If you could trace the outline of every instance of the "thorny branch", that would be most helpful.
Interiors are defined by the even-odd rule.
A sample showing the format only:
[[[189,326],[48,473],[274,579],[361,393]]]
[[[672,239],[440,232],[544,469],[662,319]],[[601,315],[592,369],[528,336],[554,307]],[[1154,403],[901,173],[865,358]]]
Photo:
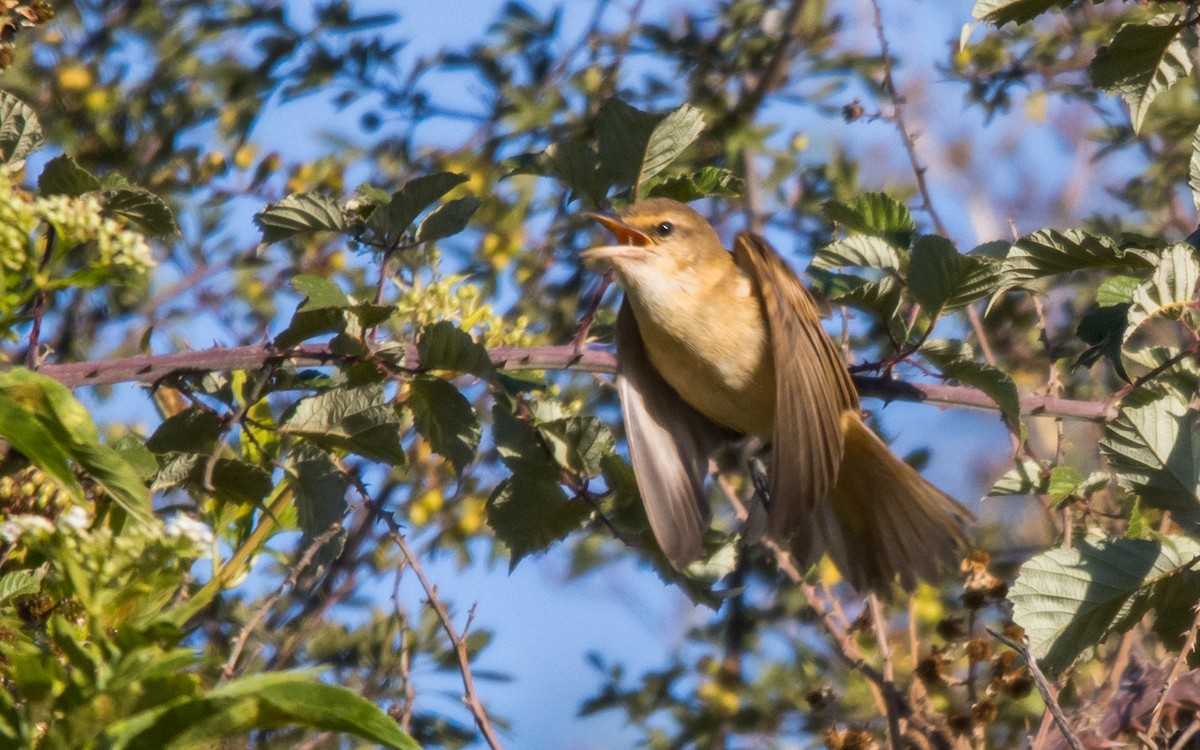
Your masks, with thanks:
[[[990,628],[986,628],[988,633],[997,640],[1021,654],[1048,710],[1072,750],[1085,750],[1083,744],[1074,733],[1060,705],[1052,688],[1033,655],[1026,644],[1019,643]]]
[[[251,345],[242,347],[218,348],[161,355],[145,355],[89,362],[45,365],[38,371],[71,388],[132,382],[153,383],[176,371],[203,373],[258,369],[270,362],[287,362],[297,365],[325,365],[350,361],[350,357],[332,352],[326,345],[304,345],[281,351],[270,345]],[[496,367],[508,370],[563,370],[610,374],[616,372],[616,356],[608,351],[591,347],[576,353],[573,344],[535,347],[498,347],[487,351]],[[998,407],[985,393],[970,387],[908,382],[882,377],[855,375],[854,381],[861,395],[889,401],[923,402],[938,405],[997,411]],[[1080,401],[1045,396],[1027,395],[1020,398],[1022,414],[1056,417],[1093,422],[1105,422],[1115,416],[1116,408],[1110,401]],[[419,370],[420,364],[415,346],[410,346],[404,360],[406,367]]]

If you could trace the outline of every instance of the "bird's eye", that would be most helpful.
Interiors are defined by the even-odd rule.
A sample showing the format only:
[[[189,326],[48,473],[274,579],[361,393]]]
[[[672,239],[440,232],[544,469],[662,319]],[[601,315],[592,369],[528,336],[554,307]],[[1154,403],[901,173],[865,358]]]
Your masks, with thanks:
[[[674,227],[673,223],[664,221],[658,224],[655,228],[656,233],[661,237],[665,237],[670,235],[674,231]]]

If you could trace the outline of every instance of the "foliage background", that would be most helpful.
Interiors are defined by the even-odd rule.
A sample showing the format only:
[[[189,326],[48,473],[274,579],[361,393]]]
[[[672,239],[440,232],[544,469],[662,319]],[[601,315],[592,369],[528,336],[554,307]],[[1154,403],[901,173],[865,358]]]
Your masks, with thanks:
[[[596,280],[572,260],[595,236],[574,214],[605,194],[567,202],[570,179],[508,177],[518,158],[554,143],[589,143],[602,102],[613,94],[646,111],[697,106],[708,128],[672,171],[719,165],[747,181],[745,198],[707,204],[726,236],[743,224],[760,227],[800,269],[835,237],[888,235],[898,230],[822,207],[832,199],[866,212],[887,200],[860,196],[881,189],[912,208],[918,231],[945,234],[962,250],[1051,227],[1179,241],[1194,227],[1186,172],[1196,120],[1192,79],[1163,93],[1135,134],[1126,102],[1097,93],[1088,64],[1124,22],[1145,22],[1154,11],[1189,13],[1183,3],[1144,8],[1111,3],[1052,11],[1033,24],[978,27],[964,52],[955,44],[973,9],[966,3],[881,4],[906,122],[897,123],[870,3],[725,3],[691,11],[661,3],[564,6],[475,3],[450,14],[358,4],[329,6],[96,2],[57,7],[58,18],[19,32],[3,85],[38,113],[49,146],[29,156],[24,176],[31,187],[59,152],[98,175],[118,174],[169,203],[181,230],[155,245],[159,265],[144,287],[110,276],[46,296],[42,337],[48,364],[262,342],[287,328],[298,302],[330,290],[298,275],[337,280],[343,290],[372,300],[380,255],[341,236],[302,233],[261,250],[253,216],[289,193],[316,193],[347,200],[362,181],[392,193],[413,177],[445,170],[468,176],[450,198],[482,200],[465,231],[425,246],[400,260],[406,285],[384,341],[411,343],[423,325],[449,318],[491,344],[567,343]],[[423,388],[429,404],[459,403],[435,380],[401,393],[404,468],[380,469],[400,457],[386,453],[360,465],[368,489],[402,523],[461,630],[475,601],[474,648],[495,637],[474,663],[477,677],[503,670],[517,679],[478,685],[488,712],[515,722],[507,738],[518,746],[758,739],[854,743],[860,727],[884,737],[861,676],[844,670],[805,601],[757,560],[742,615],[696,607],[595,521],[567,538],[492,517],[507,545],[497,547],[485,519],[487,498],[514,466],[498,463],[490,428],[484,431],[481,458],[456,478],[474,448],[470,419],[443,418],[466,452],[450,467],[428,448],[453,456],[452,439],[408,432]],[[247,579],[231,569],[232,592],[198,613],[183,605],[184,642],[212,659],[195,673],[209,687],[249,617],[265,618],[248,636],[241,674],[313,664],[333,665],[329,678],[393,709],[421,741],[453,745],[473,735],[471,715],[459,704],[458,668],[412,574],[402,579],[393,608],[390,582],[402,556],[353,489],[343,555],[317,552],[267,611],[262,607],[325,527],[300,519],[307,531],[276,534]],[[1070,544],[1091,529],[1137,538],[1175,529],[1089,477],[1098,464],[1093,426],[1026,418],[1035,470],[1007,477],[1008,499],[983,503],[984,539],[1004,576],[1047,544]],[[987,607],[962,607],[960,579],[914,600],[923,658],[947,647],[947,662],[912,659],[899,681],[917,686],[922,668],[935,695],[928,712],[950,738],[999,746],[1041,714],[1037,699],[1005,694],[1030,688],[1015,666],[990,676],[987,699],[945,684],[941,672],[982,676],[1004,653],[980,628],[1006,620],[989,578],[976,569]],[[1071,370],[1089,342],[1074,335],[1108,273],[1059,277],[1037,305],[1023,293],[1007,296],[982,320],[1001,367],[1025,394],[1060,386],[1068,398],[1099,401],[1120,387],[1111,362]],[[1013,464],[1007,431],[998,417],[893,403],[878,420],[901,453],[929,449],[929,477],[962,499],[978,497]],[[78,391],[110,445],[132,431],[144,438],[196,399],[217,414],[238,415],[243,382],[192,379],[160,387],[153,401],[132,385]],[[217,529],[220,560],[245,545],[266,516],[247,473],[216,497],[194,474],[156,503],[194,512]],[[579,449],[578,409],[617,424],[613,396],[588,374],[549,375],[556,389],[534,414],[539,423],[559,422],[564,450]],[[849,328],[856,362],[887,358],[889,310],[869,304]],[[274,430],[229,432],[231,452],[280,481],[282,470],[254,453]],[[1179,643],[1157,644],[1148,623],[1134,630],[1143,665],[1170,667]],[[8,355],[26,362],[34,300],[22,300]],[[1116,648],[1075,675],[1087,687],[1121,671]],[[960,365],[956,379],[1010,394],[1008,382]],[[968,320],[959,312],[941,322],[937,337],[972,339]],[[468,377],[453,382],[487,415],[487,390]],[[1082,723],[1093,695],[1070,684],[1067,698]],[[963,353],[926,352],[927,364],[946,374]],[[22,627],[55,629],[22,598]],[[371,325],[370,309],[331,315],[351,328]],[[207,457],[220,451],[178,441],[197,427],[187,423],[172,447]],[[850,638],[876,660],[870,628],[850,629]],[[505,573],[510,550],[548,551]],[[890,620],[899,650],[907,643],[903,605]],[[277,421],[297,394],[284,392],[268,405]],[[1165,329],[1159,342],[1182,351],[1189,340]],[[1144,595],[1186,602],[1186,593],[1154,587]],[[601,719],[569,718],[588,697]],[[288,745],[287,733],[261,732],[255,741]],[[900,130],[917,137],[915,173]],[[901,365],[899,375],[925,383],[939,380]],[[978,3],[1017,13],[1037,3]],[[319,314],[299,327],[310,334],[329,322]],[[602,311],[592,332],[603,338],[612,319]],[[817,274],[815,282],[837,295],[836,278]],[[66,607],[72,596],[49,597],[45,608]],[[212,575],[201,561],[191,571],[201,583]],[[445,279],[467,273],[459,293]]]

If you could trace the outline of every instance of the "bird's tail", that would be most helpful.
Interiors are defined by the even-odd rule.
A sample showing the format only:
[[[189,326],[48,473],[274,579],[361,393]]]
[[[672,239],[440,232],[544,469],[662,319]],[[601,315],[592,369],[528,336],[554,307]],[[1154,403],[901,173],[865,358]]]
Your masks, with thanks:
[[[846,411],[841,418],[845,442],[843,462],[828,503],[819,504],[815,521],[826,551],[846,579],[861,593],[871,591],[887,596],[897,578],[906,591],[915,589],[918,579],[935,580],[941,568],[956,563],[967,541],[966,525],[975,519],[968,510],[924,479],[916,470],[894,455],[883,441],[866,425],[856,411]]]

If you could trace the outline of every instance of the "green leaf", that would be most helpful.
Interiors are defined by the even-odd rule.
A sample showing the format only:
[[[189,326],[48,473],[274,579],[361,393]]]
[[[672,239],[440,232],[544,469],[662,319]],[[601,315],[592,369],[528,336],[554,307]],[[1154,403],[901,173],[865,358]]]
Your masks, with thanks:
[[[1007,426],[1016,434],[1021,434],[1019,393],[1011,376],[998,368],[983,362],[971,360],[957,360],[939,364],[941,371],[945,377],[976,388],[982,391],[996,403]]]
[[[644,181],[653,177],[663,170],[681,154],[702,132],[704,125],[703,115],[700,110],[688,104],[684,104],[663,118],[650,133],[642,162],[635,185],[640,186]]]
[[[977,0],[972,10],[972,16],[977,20],[990,23],[998,28],[1009,22],[1013,22],[1019,24],[1027,22],[1053,8],[1067,8],[1074,0]]]
[[[522,558],[531,553],[543,551],[581,526],[591,514],[591,508],[581,500],[570,501],[556,480],[529,472],[520,472],[503,481],[489,498],[487,512],[488,523],[511,552],[510,569],[514,568]]]
[[[41,588],[41,582],[49,569],[48,564],[36,569],[17,569],[0,577],[0,608],[20,597],[39,592]]]
[[[1098,51],[1090,66],[1091,77],[1094,85],[1108,93],[1120,95],[1130,107],[1131,121],[1135,133],[1141,129],[1146,113],[1154,99],[1179,80],[1190,76],[1192,64],[1187,48],[1179,37],[1185,23],[1174,13],[1164,13],[1143,24],[1127,24],[1122,26],[1110,44]]]
[[[988,296],[996,291],[1000,283],[1002,263],[979,252],[980,247],[970,253],[960,256],[964,266],[955,290],[944,306],[944,310],[958,309]],[[1001,243],[1007,248],[1009,243]]]
[[[457,327],[454,323],[447,321],[438,321],[423,328],[418,338],[417,347],[420,367],[427,370],[445,370],[472,374],[482,377],[491,376],[494,368],[487,350],[473,339],[470,334]]]
[[[558,476],[558,467],[549,453],[537,429],[529,420],[519,418],[509,409],[498,401],[493,408],[493,439],[501,459],[507,468],[515,474],[522,473],[553,478]]]
[[[711,196],[730,197],[740,196],[744,189],[744,181],[738,176],[726,169],[712,166],[688,174],[665,177],[659,176],[643,182],[641,193],[647,197],[662,197],[669,198],[682,202],[688,202]]]
[[[102,193],[101,200],[105,214],[118,217],[134,225],[147,235],[157,237],[165,237],[179,232],[172,210],[160,197],[146,190],[135,188],[126,188],[117,190],[107,190]]]
[[[64,154],[49,160],[38,179],[38,194],[43,196],[56,195],[66,195],[75,197],[101,189],[101,180],[81,166],[71,157]]]
[[[150,750],[167,747],[179,749],[212,747],[255,730],[287,726],[299,726],[321,731],[342,732],[397,750],[420,750],[418,743],[378,706],[346,688],[324,683],[308,672],[255,674],[234,679],[200,696],[182,696],[167,703],[110,723],[98,737],[99,744],[112,750]]]
[[[1106,424],[1100,450],[1117,474],[1118,485],[1137,494],[1143,506],[1170,510],[1174,520],[1194,532],[1200,529],[1200,428],[1186,398],[1171,389],[1152,384],[1138,389],[1124,401],[1116,419]]]
[[[339,450],[355,453],[366,458],[398,466],[405,464],[405,455],[401,442],[401,423],[391,405],[385,403],[383,390],[380,384],[332,389],[298,401],[280,428],[281,433],[304,437],[329,450]]]
[[[899,342],[905,341],[908,337],[907,325],[900,313],[900,307],[902,300],[902,288],[900,282],[894,277],[888,276],[876,282],[868,282],[850,289],[842,295],[832,299],[834,302],[873,314],[888,330],[892,338]]]
[[[293,277],[291,283],[294,289],[306,298],[300,308],[323,308],[327,307],[340,308],[348,307],[351,303],[339,286],[335,283],[325,278],[316,276],[300,274]]]
[[[848,204],[837,201],[826,202],[822,207],[826,217],[852,231],[882,239],[898,248],[908,248],[915,228],[910,211],[903,203],[882,192],[873,192],[856,195]]]
[[[361,328],[368,328],[384,321],[394,313],[394,307],[386,305],[376,305],[366,302],[355,303],[348,299],[337,284],[324,278],[307,275],[298,275],[292,279],[292,286],[306,298],[298,307],[287,328],[276,337],[274,344],[278,349],[287,349],[315,336],[330,333],[340,333],[346,331],[348,323],[347,312],[355,316]]]
[[[1050,672],[1060,671],[1088,653],[1111,632],[1129,629],[1146,612],[1153,589],[1178,573],[1179,569],[1200,554],[1200,544],[1184,537],[1170,537],[1161,541],[1129,539],[1106,540],[1090,536],[1073,548],[1055,548],[1033,558],[1024,564],[1009,594],[1014,621],[1024,629],[1032,652],[1043,668]]]
[[[1194,248],[1186,243],[1177,243],[1166,250],[1159,259],[1150,278],[1139,285],[1132,294],[1128,315],[1129,326],[1124,337],[1127,342],[1137,329],[1151,319],[1160,318],[1183,320],[1195,331],[1200,325],[1200,319],[1194,306],[1200,275],[1200,261]]]
[[[561,143],[553,144],[543,152],[542,159],[547,163],[546,172],[555,176],[569,185],[575,193],[585,195],[595,206],[604,203],[611,181],[608,175],[603,169],[595,151],[585,144],[572,141],[566,141]]]
[[[632,185],[636,182],[644,160],[651,135],[664,117],[660,114],[643,112],[612,96],[603,102],[597,115],[596,126],[599,147],[598,160],[608,178],[603,186],[606,191],[609,182]],[[592,152],[592,164],[596,163],[597,155]]]
[[[1137,277],[1126,275],[1117,275],[1103,281],[1097,289],[1096,300],[1098,305],[1105,307],[1124,304],[1127,308],[1132,301],[1133,295],[1142,281]]]
[[[1077,494],[1085,479],[1074,467],[1063,465],[1054,467],[1051,471],[1047,494],[1052,505],[1056,507],[1073,495]]]
[[[601,460],[612,452],[616,441],[611,429],[595,416],[575,416],[546,422],[537,426],[541,435],[556,462],[571,471],[593,477],[601,475]]]
[[[474,458],[480,441],[481,429],[478,419],[468,400],[451,384],[442,379],[423,375],[410,381],[405,405],[412,411],[414,424],[421,436],[427,440],[434,451],[448,459],[460,475]]]
[[[146,441],[145,447],[154,453],[182,452],[187,453],[210,453],[222,432],[224,423],[221,417],[210,409],[196,406],[184,410],[166,419]]]
[[[1108,359],[1118,375],[1127,382],[1132,382],[1125,369],[1122,358],[1122,346],[1128,326],[1129,302],[1095,309],[1084,315],[1076,329],[1076,335],[1089,345],[1076,359],[1072,367],[1090,367],[1102,358]]]
[[[446,202],[430,213],[418,226],[415,237],[415,242],[427,242],[434,241],[457,234],[463,230],[472,216],[482,203],[479,199],[472,196],[466,197]]]
[[[1046,494],[1049,490],[1049,478],[1042,475],[1040,467],[1035,461],[1026,459],[1000,477],[986,493],[985,497],[1002,496],[1037,495]]]
[[[305,540],[310,540],[324,533],[334,524],[342,520],[347,506],[345,495],[349,486],[348,480],[337,467],[328,452],[307,441],[298,441],[288,453],[287,465],[295,498],[298,524],[303,532]],[[332,558],[334,552],[340,551],[341,539],[330,540],[329,550],[323,550],[322,556],[326,559]]]
[[[314,193],[292,194],[275,203],[270,204],[254,217],[254,222],[262,234],[263,243],[270,244],[287,239],[297,234],[324,231],[344,232],[347,227],[341,206],[334,200],[326,196]]]
[[[444,172],[439,172],[411,179],[393,196],[387,205],[377,208],[368,219],[367,225],[385,245],[395,245],[418,216],[448,192],[468,179],[466,175]]]
[[[1200,213],[1200,127],[1198,127],[1192,138],[1192,152],[1189,164],[1189,175],[1188,184],[1192,194],[1194,208]]]
[[[819,249],[813,258],[811,267],[821,270],[832,270],[844,267],[861,267],[896,272],[904,270],[909,262],[908,253],[880,238],[862,235],[856,235],[829,244]]]
[[[1055,275],[1088,269],[1104,268],[1122,270],[1143,270],[1152,267],[1156,251],[1134,247],[1124,247],[1113,238],[1091,235],[1079,230],[1058,231],[1051,229],[1043,229],[1022,238],[1013,245],[1003,263],[999,288],[993,298],[993,303],[1006,291],[1016,288],[1025,288],[1030,282]]]
[[[40,148],[44,142],[42,130],[35,112],[18,98],[5,91],[0,91],[0,162],[11,165],[19,165],[28,154]]]
[[[907,270],[908,289],[932,320],[936,318],[961,284],[965,282],[972,269],[969,261],[957,251],[948,239],[932,235],[925,235],[918,238],[914,244]]]

